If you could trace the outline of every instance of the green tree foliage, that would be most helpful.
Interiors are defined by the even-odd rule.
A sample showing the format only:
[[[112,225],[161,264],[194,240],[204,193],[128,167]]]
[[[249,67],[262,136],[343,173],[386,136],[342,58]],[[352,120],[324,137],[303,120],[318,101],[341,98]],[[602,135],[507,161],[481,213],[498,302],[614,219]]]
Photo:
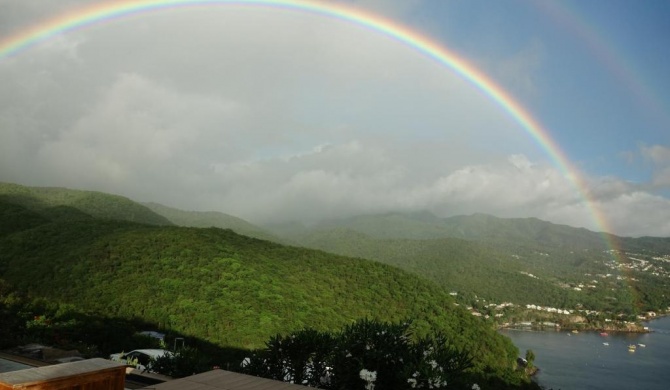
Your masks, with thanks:
[[[144,205],[159,215],[163,216],[176,225],[186,227],[198,227],[205,228],[214,227],[224,229],[230,229],[239,234],[255,238],[281,243],[281,239],[267,232],[262,228],[234,216],[218,212],[206,212],[184,211],[166,206],[156,203],[145,203]]]
[[[413,336],[409,322],[389,323],[365,319],[346,326],[342,331],[331,334],[318,332],[312,329],[306,329],[283,337],[278,335],[268,341],[265,349],[254,355],[245,367],[245,372],[255,375],[327,389],[362,389],[373,388],[379,390],[389,389],[442,388],[466,388],[471,379],[466,372],[472,368],[472,358],[467,352],[457,350],[452,347],[447,337],[442,334],[417,338]]]
[[[283,381],[290,381],[314,387],[320,387],[325,379],[329,376],[330,370],[328,363],[333,352],[336,347],[336,341],[331,333],[318,331],[310,328],[293,333],[286,337],[279,335],[273,336],[267,341],[265,349],[256,352],[251,359],[246,359],[243,363],[244,371],[250,374]]]
[[[80,216],[85,215],[97,218],[112,220],[120,220],[157,225],[170,225],[171,223],[164,217],[155,213],[145,206],[120,196],[91,191],[85,191],[48,187],[29,187],[7,183],[0,183],[0,201],[13,204],[20,205],[30,210],[37,211],[42,214],[47,213],[52,217],[59,207],[65,207],[79,211]]]
[[[197,348],[189,347],[182,347],[171,353],[167,353],[156,358],[152,358],[149,368],[155,372],[175,378],[179,378],[188,376],[205,371],[211,368],[210,359],[203,355]]]
[[[75,320],[67,329],[89,335],[86,342],[98,347],[101,352],[137,349],[118,340],[132,340],[131,333],[106,326],[105,319],[141,320],[155,324],[160,328],[203,340],[223,348],[238,349],[259,348],[272,335],[309,327],[321,332],[332,332],[360,318],[396,321],[411,317],[417,338],[443,331],[455,348],[469,351],[473,359],[474,370],[500,379],[513,374],[512,364],[519,353],[512,343],[456,304],[446,291],[435,284],[391,266],[372,261],[342,257],[320,251],[286,246],[238,235],[230,230],[151,226],[122,221],[92,218],[62,218],[70,209],[63,209],[55,216],[22,206],[20,212],[33,217],[35,222],[7,232],[0,239],[0,277],[38,301],[45,301],[44,310],[34,310],[35,315],[46,315],[59,323]],[[55,315],[59,307],[72,307],[72,315]],[[81,321],[78,312],[99,320]]]
[[[526,352],[525,356],[527,367],[532,369],[534,366],[535,355],[533,351],[530,349],[529,348]]]
[[[584,307],[592,310],[616,312],[632,312],[666,309],[670,304],[670,297],[663,293],[670,285],[665,274],[654,275],[649,272],[636,271],[633,277],[616,268],[623,262],[627,268],[632,262],[627,256],[619,254],[614,258],[599,234],[533,219],[505,220],[483,215],[450,218],[443,220],[434,217],[426,227],[426,217],[421,219],[384,215],[376,218],[370,216],[341,221],[342,227],[317,229],[290,237],[302,245],[342,255],[371,259],[401,268],[431,280],[452,291],[457,291],[461,299],[474,296],[495,302],[509,301],[519,304],[532,304],[562,308]],[[657,238],[622,239],[622,244],[641,253],[630,256],[651,258],[670,254],[670,240]],[[602,275],[611,274],[611,279],[599,279],[597,288],[577,291],[572,288],[580,284],[590,284],[597,274]],[[384,229],[374,235],[368,235],[374,228],[391,219],[402,225]],[[398,238],[383,238],[393,233],[399,236],[415,237],[443,234],[442,238],[420,239]],[[656,266],[664,267],[666,273],[670,273],[670,266],[661,261],[656,261]],[[464,224],[462,230],[457,229],[456,222]],[[455,238],[449,235],[467,238]]]

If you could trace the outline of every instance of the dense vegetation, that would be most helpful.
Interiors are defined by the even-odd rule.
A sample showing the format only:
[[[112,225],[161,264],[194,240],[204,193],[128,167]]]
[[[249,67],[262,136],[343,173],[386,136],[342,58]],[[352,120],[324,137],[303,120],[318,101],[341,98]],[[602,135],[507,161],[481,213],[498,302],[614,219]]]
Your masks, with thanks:
[[[262,228],[254,225],[242,219],[226,214],[218,212],[207,212],[185,211],[169,207],[156,203],[145,203],[144,205],[156,213],[164,217],[177,226],[206,228],[213,227],[232,230],[239,234],[252,237],[277,242],[281,241],[279,238],[267,232]]]
[[[80,209],[54,201],[49,208],[37,199],[29,201],[30,195],[23,194],[20,198],[15,196],[0,202],[0,277],[20,293],[30,297],[28,302],[48,300],[51,306],[52,322],[67,321],[77,313],[87,317],[145,321],[165,329],[212,343],[221,347],[251,349],[261,347],[269,337],[309,327],[319,331],[336,331],[361,318],[395,321],[413,319],[412,331],[418,338],[441,332],[447,336],[451,347],[467,352],[473,359],[473,371],[483,382],[495,380],[517,383],[522,379],[513,369],[518,352],[510,341],[454,303],[446,291],[435,284],[390,266],[371,261],[342,257],[315,250],[291,247],[239,235],[229,230],[147,225],[113,219],[113,211],[104,219],[94,218]],[[20,327],[25,318],[14,316],[13,327]],[[127,216],[127,210],[120,210],[120,215]],[[4,302],[12,302],[5,293]],[[89,209],[100,210],[99,204]]]
[[[499,302],[507,301],[522,304],[532,303],[547,304],[554,302],[575,305],[578,301],[574,295],[551,283],[528,277],[518,272],[526,268],[523,262],[506,254],[494,251],[480,244],[474,242],[450,238],[426,240],[390,239],[374,239],[360,233],[344,230],[325,230],[315,232],[302,238],[301,243],[306,246],[344,255],[376,260],[396,266],[426,277],[464,296],[472,298],[474,295]]]
[[[669,306],[670,239],[649,237],[637,238],[616,237],[531,219],[502,219],[484,215],[438,218],[428,213],[372,215],[327,222],[308,228],[295,224],[267,231],[237,218],[219,213],[186,212],[155,204],[140,205],[125,198],[101,193],[0,184],[0,284],[0,313],[5,320],[0,326],[3,335],[20,335],[0,338],[3,345],[29,338],[68,340],[77,334],[83,349],[104,354],[127,345],[118,339],[122,333],[128,341],[137,321],[189,338],[194,345],[207,349],[215,364],[236,366],[244,352],[261,347],[273,336],[276,341],[302,329],[334,335],[361,318],[395,322],[413,319],[411,332],[418,339],[441,333],[448,336],[448,345],[473,357],[473,372],[479,383],[522,383],[522,376],[513,369],[518,351],[482,320],[469,314],[464,305],[493,316],[489,303],[506,301],[566,308],[580,308],[632,315],[649,310],[663,310]],[[107,341],[91,336],[108,319],[121,330],[107,332]],[[309,249],[286,246],[278,242],[296,242]],[[458,306],[449,292],[457,293]]]
[[[449,337],[439,334],[423,337],[413,337],[409,323],[386,323],[364,319],[354,323],[337,332],[320,332],[313,329],[306,329],[284,336],[278,335],[270,339],[264,349],[256,352],[244,365],[244,372],[254,375],[327,389],[363,390],[373,388],[379,390],[423,389],[439,389],[448,388],[472,389],[477,379],[471,375],[472,360],[468,353],[450,347]],[[497,388],[500,383],[488,382],[484,387]]]
[[[0,182],[0,201],[13,204],[17,204],[40,213],[51,213],[56,212],[63,207],[67,207],[80,211],[82,215],[103,219],[121,220],[156,225],[172,225],[167,219],[142,205],[124,197],[97,192],[48,187],[28,187],[15,184]],[[74,215],[73,211],[69,209],[70,217]]]
[[[458,292],[460,300],[473,303],[475,296],[496,302],[510,301],[519,304],[532,304],[565,308],[583,307],[593,310],[619,312],[630,314],[649,310],[664,311],[670,304],[670,297],[664,294],[670,287],[670,238],[623,238],[550,223],[533,218],[521,219],[505,219],[479,214],[441,219],[427,213],[358,216],[335,221],[327,221],[307,229],[274,227],[274,232],[307,247],[316,248],[343,255],[372,259],[399,267],[430,279],[452,291]],[[613,241],[620,250],[612,251],[610,245]],[[595,288],[583,287],[597,283]]]
[[[457,216],[446,218],[439,218],[429,212],[418,212],[416,213],[395,213],[364,215],[341,219],[324,221],[308,229],[291,229],[292,234],[298,237],[302,234],[320,230],[328,230],[334,228],[342,228],[355,231],[377,239],[436,239],[448,237],[474,241],[507,245],[511,244],[541,249],[559,247],[570,250],[589,249],[608,249],[601,234],[584,229],[550,223],[536,218],[499,218],[484,214],[475,214],[468,216]],[[276,231],[285,235],[285,230],[280,226],[275,226]]]
[[[570,288],[561,287],[572,275],[576,281],[586,272],[608,272],[604,266],[595,267],[589,262],[544,265],[548,261],[533,251],[525,251],[520,248],[513,253],[522,253],[523,257],[474,242],[450,238],[427,240],[385,239],[374,239],[355,232],[339,230],[316,231],[300,240],[303,245],[343,255],[371,259],[396,266],[423,276],[459,294],[462,300],[472,303],[476,296],[495,302],[513,302],[519,304],[537,304],[565,308],[571,308],[581,304],[592,309],[624,311],[631,307],[633,298],[630,289],[604,290],[577,292]],[[529,277],[528,272],[542,277]],[[607,295],[616,299],[604,299]],[[605,256],[597,255],[600,260]]]

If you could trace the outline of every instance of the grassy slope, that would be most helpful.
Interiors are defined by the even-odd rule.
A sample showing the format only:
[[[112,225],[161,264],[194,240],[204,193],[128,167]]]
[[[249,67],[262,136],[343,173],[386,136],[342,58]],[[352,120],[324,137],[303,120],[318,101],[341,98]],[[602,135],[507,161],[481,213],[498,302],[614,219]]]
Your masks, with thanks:
[[[64,209],[48,222],[41,215],[9,206],[0,209],[33,221],[10,233],[0,238],[0,276],[12,284],[39,296],[96,313],[122,317],[139,317],[224,346],[259,347],[272,334],[299,329],[305,326],[334,330],[360,317],[372,317],[384,320],[415,319],[418,331],[444,330],[452,336],[456,345],[474,351],[479,369],[489,366],[495,372],[504,372],[517,355],[510,342],[458,307],[440,287],[393,267],[370,261],[341,257],[318,251],[284,246],[239,235],[229,230],[147,226],[124,222],[73,218]]]

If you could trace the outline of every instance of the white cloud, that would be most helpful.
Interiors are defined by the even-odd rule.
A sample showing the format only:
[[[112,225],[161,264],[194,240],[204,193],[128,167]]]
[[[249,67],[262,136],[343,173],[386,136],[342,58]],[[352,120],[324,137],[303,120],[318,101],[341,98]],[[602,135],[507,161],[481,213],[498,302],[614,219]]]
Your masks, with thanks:
[[[653,171],[653,177],[651,185],[656,188],[670,188],[670,148],[662,145],[654,145],[650,146],[640,146],[640,152],[644,159],[651,162]]]
[[[343,21],[282,9],[264,10],[229,6],[205,8],[194,7],[140,15],[69,33],[0,63],[0,179],[35,185],[58,185],[119,193],[141,201],[156,201],[186,209],[222,211],[260,222],[290,219],[314,220],[368,212],[429,209],[443,216],[481,212],[510,217],[530,216],[597,229],[590,207],[566,176],[551,165],[524,131],[477,89],[437,63],[387,37]],[[595,205],[609,215],[616,233],[649,234],[667,229],[655,207],[668,208],[664,200],[614,178],[588,178],[589,190]],[[500,67],[510,83],[527,92],[534,88],[533,73],[542,59],[542,45],[533,43]],[[667,149],[656,145],[644,151],[658,167],[658,182],[666,180],[662,168],[668,166]],[[413,4],[395,5],[364,1],[359,6],[388,7],[389,14],[412,12]]]
[[[644,157],[647,158],[657,165],[670,165],[670,147],[659,145],[648,146],[641,146],[641,152]]]
[[[635,191],[630,193],[623,193],[615,198],[602,202],[597,202],[596,206],[602,211],[602,213],[607,219],[611,231],[624,236],[660,236],[665,237],[670,236],[670,200],[666,198],[641,191]]]
[[[443,176],[417,182],[412,180],[412,171],[407,169],[408,162],[390,158],[384,150],[356,142],[321,148],[291,160],[279,160],[260,163],[224,167],[219,173],[234,190],[219,201],[222,207],[231,207],[251,219],[272,222],[295,218],[310,221],[326,218],[335,218],[365,212],[380,212],[404,210],[430,210],[442,216],[483,212],[503,217],[536,217],[555,222],[597,230],[606,230],[623,235],[670,235],[670,225],[667,221],[670,203],[667,199],[637,190],[634,186],[613,178],[587,180],[588,187],[578,191],[574,182],[552,166],[532,162],[522,155],[509,156],[508,160],[480,165],[464,166]],[[337,162],[347,161],[371,167],[366,171],[349,169],[348,165],[338,166]]]
[[[670,200],[641,190],[629,183],[615,178],[586,178],[584,187],[578,189],[577,185],[555,168],[532,163],[523,156],[511,156],[506,164],[495,164],[464,167],[439,180],[428,191],[433,198],[432,206],[443,213],[454,214],[453,210],[463,213],[485,212],[504,217],[514,217],[533,216],[558,223],[587,228],[598,231],[605,230],[619,235],[634,236],[647,235],[670,236]]]
[[[435,208],[449,214],[483,212],[505,217],[537,216],[545,215],[555,208],[580,202],[579,195],[572,183],[554,167],[531,163],[524,155],[513,155],[505,162],[495,162],[491,164],[470,166],[464,167],[438,179],[429,190]],[[590,223],[587,221],[580,221],[581,226]]]
[[[656,171],[654,175],[653,184],[656,188],[670,188],[670,165],[669,167],[665,167]]]
[[[198,161],[193,155],[213,150],[226,153],[225,136],[234,132],[228,125],[235,122],[237,116],[244,115],[244,109],[234,102],[215,97],[180,94],[156,84],[138,74],[122,74],[110,88],[103,91],[96,105],[68,129],[62,131],[55,140],[45,142],[38,151],[37,159],[45,176],[66,181],[70,184],[99,187],[110,189],[128,184],[136,186],[143,182],[150,185],[158,181],[163,183],[197,173],[201,165],[208,161]]]

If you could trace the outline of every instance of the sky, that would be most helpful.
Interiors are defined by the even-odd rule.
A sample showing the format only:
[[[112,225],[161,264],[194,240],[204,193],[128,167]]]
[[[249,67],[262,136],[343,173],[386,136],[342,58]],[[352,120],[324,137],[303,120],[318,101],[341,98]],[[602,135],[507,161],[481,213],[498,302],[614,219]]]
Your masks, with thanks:
[[[188,210],[225,212],[258,224],[298,221],[308,223],[360,214],[428,210],[441,217],[484,212],[501,217],[529,217],[627,236],[670,236],[670,63],[670,2],[617,0],[537,1],[334,0],[324,3],[373,14],[412,31],[470,64],[499,86],[538,122],[556,147],[547,149],[495,100],[451,68],[413,47],[377,30],[339,18],[293,8],[222,4],[163,8],[104,21],[61,33],[0,58],[0,181],[36,186],[55,186],[108,192]],[[91,6],[92,0],[35,1],[0,0],[0,43],[56,17]]]

